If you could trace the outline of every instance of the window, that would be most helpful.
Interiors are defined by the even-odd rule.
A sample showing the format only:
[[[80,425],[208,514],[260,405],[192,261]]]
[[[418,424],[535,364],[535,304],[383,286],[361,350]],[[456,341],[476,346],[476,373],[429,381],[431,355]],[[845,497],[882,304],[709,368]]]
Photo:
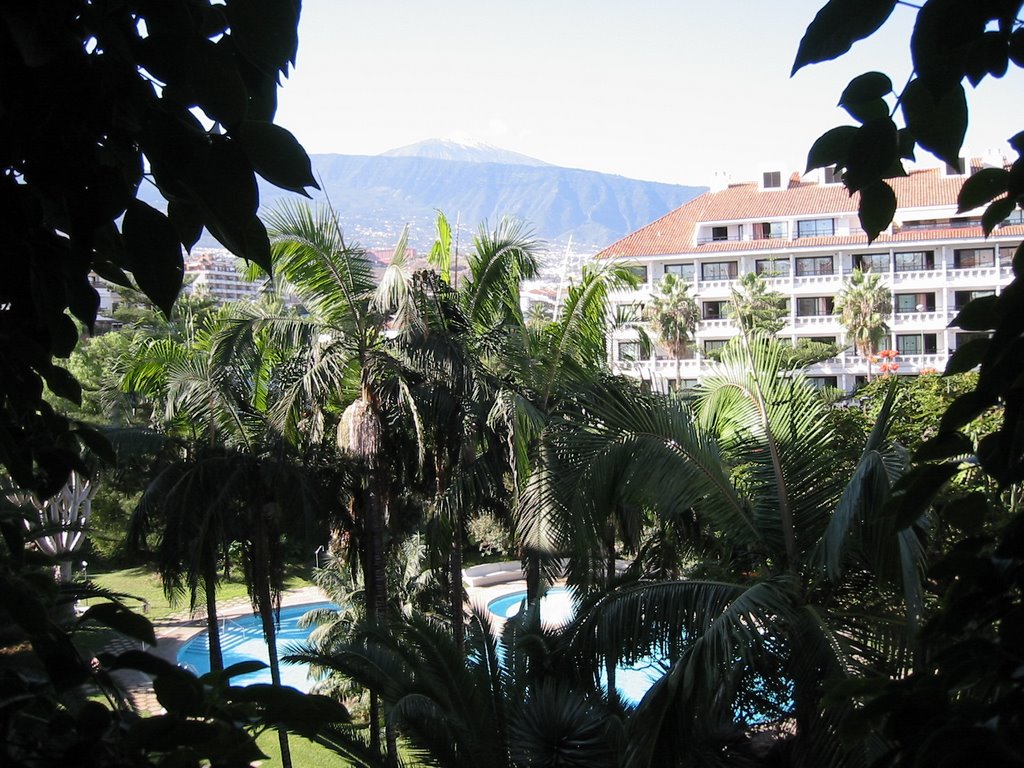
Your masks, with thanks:
[[[896,272],[919,271],[934,269],[934,251],[918,251],[916,252],[903,252],[894,254]]]
[[[728,301],[705,301],[703,304],[703,310],[702,315],[705,320],[716,320],[726,318]]]
[[[824,179],[824,183],[827,184],[842,183],[842,174],[837,166],[828,166],[823,169]]]
[[[816,219],[812,220],[797,221],[797,238],[823,236],[832,236],[834,233],[834,219]]]
[[[838,378],[835,376],[808,376],[807,380],[815,389],[834,388],[838,388]]]
[[[622,341],[618,343],[618,349],[617,360],[624,362],[633,362],[639,360],[641,356],[641,345],[639,341]]]
[[[1001,226],[1015,225],[1024,224],[1024,209],[1018,208],[1014,209],[1000,225]]]
[[[736,261],[730,262],[717,262],[705,263],[701,265],[701,280],[728,280],[737,278],[738,266]]]
[[[687,281],[693,281],[695,273],[695,265],[692,263],[678,263],[676,264],[666,264],[664,268],[664,274],[673,274],[678,278]]]
[[[919,312],[934,312],[936,307],[936,298],[934,293],[914,293],[912,294],[896,294],[894,298],[894,308],[896,314],[901,314]]]
[[[965,158],[962,157],[957,159],[956,163],[946,163],[946,175],[964,175],[966,171],[966,165]]]
[[[974,249],[959,249],[954,251],[954,268],[958,269],[992,267],[995,267],[995,255],[994,248],[976,248]]]
[[[776,189],[781,188],[781,172],[778,171],[763,172],[763,189]]]
[[[629,272],[637,277],[642,283],[646,283],[648,280],[648,267],[645,265],[629,265],[626,267]]]
[[[757,240],[762,239],[786,239],[788,236],[788,228],[786,222],[761,222],[752,224],[753,234],[753,239]]]
[[[884,273],[889,271],[890,265],[890,257],[888,253],[878,253],[876,254],[860,254],[854,255],[853,260],[854,267],[864,271],[870,271],[876,273]]]
[[[756,274],[766,277],[785,277],[790,275],[790,262],[788,258],[779,258],[777,259],[760,259],[755,261],[755,270]]]
[[[995,290],[974,290],[972,291],[956,291],[954,295],[954,309],[959,310],[963,309],[969,302],[977,298],[988,296],[995,296]]]
[[[644,305],[641,303],[626,303],[618,305],[616,321],[624,323],[635,323],[644,320]],[[549,307],[544,308],[549,310]]]
[[[797,317],[825,316],[834,314],[834,297],[802,297],[796,299],[796,313]]]
[[[728,240],[728,226],[716,226],[712,228],[712,241],[724,241]]]
[[[727,339],[709,339],[704,341],[704,351],[707,353],[715,352],[724,348],[728,341]]]
[[[832,256],[819,256],[815,257],[800,257],[796,258],[796,276],[823,275],[830,275],[834,274],[834,264]]]
[[[955,343],[957,349],[972,341],[979,339],[985,339],[989,338],[989,333],[982,331],[972,331],[970,332],[959,332],[955,334]]]
[[[936,354],[937,348],[937,337],[935,333],[929,334],[896,334],[896,348],[900,355],[909,355]]]

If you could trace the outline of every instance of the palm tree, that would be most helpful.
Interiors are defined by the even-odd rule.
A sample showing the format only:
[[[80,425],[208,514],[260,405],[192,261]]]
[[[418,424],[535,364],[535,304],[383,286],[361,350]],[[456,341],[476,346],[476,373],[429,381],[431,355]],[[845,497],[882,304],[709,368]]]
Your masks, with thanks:
[[[888,331],[887,320],[892,312],[892,295],[888,287],[883,284],[881,275],[855,269],[836,297],[835,308],[846,331],[848,339],[852,341],[858,354],[862,355],[867,361],[867,378],[871,381],[871,368],[872,358],[878,350],[878,345]]]
[[[750,272],[743,274],[731,291],[730,312],[744,333],[760,333],[771,336],[777,334],[784,326],[787,313],[785,297],[779,292],[769,290],[764,277],[756,273]]]
[[[696,301],[689,293],[689,284],[672,273],[667,273],[658,284],[658,292],[652,296],[646,312],[659,339],[676,361],[676,386],[681,389],[681,360],[692,342],[700,317],[700,312]]]
[[[838,722],[849,713],[847,705],[823,706],[823,680],[898,673],[909,667],[907,625],[920,611],[922,531],[899,527],[882,510],[896,478],[905,470],[905,457],[885,444],[887,405],[855,466],[842,463],[843,441],[831,428],[826,407],[802,377],[783,374],[784,352],[776,342],[758,338],[723,353],[723,363],[707,381],[696,406],[623,391],[567,410],[554,450],[567,457],[550,492],[580,506],[599,507],[610,497],[628,500],[666,516],[693,509],[702,531],[712,532],[717,556],[689,579],[627,583],[585,605],[567,635],[584,674],[608,658],[633,658],[655,647],[668,662],[668,671],[640,703],[626,757],[626,765],[675,764],[677,760],[718,760],[722,755],[715,734],[741,730],[735,710],[753,708],[791,719],[796,732],[791,747],[806,764],[826,765],[839,758],[832,742]],[[706,546],[707,538],[694,538],[694,546]]]

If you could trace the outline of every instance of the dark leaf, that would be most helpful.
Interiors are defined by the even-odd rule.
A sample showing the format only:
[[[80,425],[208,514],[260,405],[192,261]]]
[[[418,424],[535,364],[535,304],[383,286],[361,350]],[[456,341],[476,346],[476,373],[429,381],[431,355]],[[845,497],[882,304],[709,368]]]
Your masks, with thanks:
[[[983,214],[982,219],[982,227],[983,231],[986,236],[990,235],[994,229],[1007,219],[1016,207],[1016,202],[1008,198],[993,201],[987,208]]]
[[[913,458],[915,462],[935,461],[969,455],[973,453],[973,445],[967,437],[957,431],[939,434],[922,444],[915,453]]]
[[[951,432],[956,431],[970,422],[995,403],[994,397],[976,390],[959,396],[950,404],[942,418],[939,428],[939,432]]]
[[[926,464],[915,467],[900,479],[894,488],[895,496],[891,510],[895,517],[895,525],[898,530],[914,524],[928,508],[940,490],[959,470],[957,463],[946,463],[944,464]]]
[[[984,205],[1008,190],[1009,172],[1001,168],[985,168],[980,170],[965,181],[958,195],[958,213],[962,213]]]
[[[873,99],[868,101],[852,103],[844,106],[847,112],[855,119],[863,124],[875,120],[879,120],[889,117],[890,113],[890,109],[887,103],[882,99]]]
[[[958,346],[951,356],[945,368],[944,375],[950,375],[971,371],[981,364],[991,340],[987,338],[979,338],[970,340]]]
[[[87,448],[109,466],[116,466],[117,462],[116,454],[110,441],[101,433],[89,425],[80,423],[73,433]]]
[[[190,250],[201,237],[203,230],[203,220],[201,210],[192,203],[182,200],[173,200],[168,205],[168,217],[173,225],[179,239],[186,249]]]
[[[144,617],[133,612],[121,604],[110,602],[90,606],[80,619],[80,623],[84,623],[90,620],[95,621],[128,636],[154,646],[157,642],[152,624]]]
[[[132,273],[139,287],[168,317],[182,285],[184,271],[181,244],[174,228],[166,216],[139,200],[132,200],[124,217],[122,228]]]
[[[977,534],[981,532],[989,515],[989,507],[984,493],[975,491],[953,500],[943,506],[940,512],[941,517],[949,524],[969,535]]]
[[[843,179],[850,192],[856,192],[881,179],[898,159],[897,128],[890,118],[885,118],[869,122],[859,128],[851,140],[847,162],[847,172]]]
[[[1024,243],[1023,243],[1017,247],[1012,260],[1012,265],[1015,276],[1020,277],[1024,272]]]
[[[972,86],[976,87],[986,75],[990,74],[994,77],[1000,78],[1006,73],[1008,66],[1008,47],[1004,38],[999,32],[990,31],[976,38],[968,49],[965,62],[965,71]]]
[[[217,136],[211,143],[206,152],[197,157],[188,170],[188,183],[193,192],[200,198],[207,208],[207,225],[211,215],[219,227],[235,231],[244,231],[250,220],[256,215],[259,201],[257,184],[250,162],[237,142],[224,136]]]
[[[267,664],[263,662],[254,660],[246,660],[232,665],[220,671],[211,671],[201,676],[201,680],[205,682],[226,682],[233,677],[253,673],[267,668]]]
[[[277,71],[284,71],[289,63],[294,63],[298,43],[297,28],[300,6],[298,0],[247,0],[243,2],[232,2],[227,4],[227,14],[231,29],[231,35],[241,53],[267,76],[276,77]]]
[[[895,213],[897,204],[896,195],[890,186],[885,181],[878,181],[863,188],[860,193],[860,199],[858,212],[861,226],[867,234],[869,243],[873,241],[891,222]]]
[[[888,76],[879,72],[870,72],[858,76],[852,80],[843,92],[839,101],[839,106],[845,107],[879,99],[892,92],[892,82]]]
[[[332,722],[349,722],[349,712],[340,704],[327,696],[305,694],[287,686],[281,687],[265,684],[255,684],[244,687],[233,687],[228,690],[231,700],[258,704],[264,711],[266,720],[270,722],[284,722],[294,727],[300,724],[314,724]]]
[[[245,84],[237,68],[230,38],[226,36],[216,43],[205,41],[194,49],[194,55],[188,58],[186,62],[188,77],[199,107],[213,120],[227,126],[237,125],[245,119],[248,97]]]
[[[909,83],[902,96],[902,108],[907,127],[920,145],[948,163],[957,165],[968,122],[968,112],[964,88],[958,83],[947,90],[938,101],[927,85],[919,77]]]
[[[170,662],[147,652],[136,650],[120,653],[109,665],[111,669],[134,669],[155,677],[164,676],[182,676],[195,679],[193,675]]]
[[[849,50],[854,42],[870,36],[884,23],[896,5],[896,0],[830,0],[817,14],[807,29],[800,43],[791,74],[795,73],[805,65],[835,58]]]
[[[1019,67],[1024,67],[1024,28],[1018,28],[1011,34],[1008,52],[1010,60]]]
[[[276,186],[308,196],[305,189],[309,186],[319,189],[314,178],[310,161],[305,151],[290,132],[270,122],[254,121],[245,121],[235,133],[255,169],[262,177]]]
[[[63,368],[53,365],[41,372],[49,389],[55,394],[76,404],[81,405],[82,390],[79,383],[70,372]]]
[[[154,691],[159,702],[168,712],[186,715],[198,714],[202,711],[203,697],[202,686],[198,679],[191,675],[160,675],[153,680]]]
[[[845,167],[850,144],[858,129],[854,126],[839,126],[828,131],[817,139],[812,146],[808,154],[807,165],[807,171],[833,165]]]
[[[900,158],[915,161],[915,149],[916,143],[913,135],[907,128],[901,128],[898,132],[898,140],[899,154]]]
[[[998,325],[1000,317],[999,304],[999,296],[984,296],[972,300],[963,308],[951,322],[951,326],[970,331],[985,331],[993,329]]]
[[[65,314],[58,314],[50,326],[52,335],[51,342],[51,351],[54,356],[62,358],[68,358],[79,340],[78,330],[73,320]]]

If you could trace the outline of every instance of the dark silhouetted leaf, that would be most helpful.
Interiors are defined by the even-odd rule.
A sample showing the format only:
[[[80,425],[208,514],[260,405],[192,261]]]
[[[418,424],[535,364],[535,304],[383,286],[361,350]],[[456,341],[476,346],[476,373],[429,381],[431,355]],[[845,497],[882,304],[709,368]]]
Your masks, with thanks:
[[[971,441],[959,431],[939,434],[922,444],[915,453],[913,458],[915,462],[937,461],[945,459],[955,458],[972,454],[974,449]]]
[[[117,603],[109,602],[90,606],[80,619],[81,624],[91,620],[109,627],[123,634],[154,646],[157,642],[152,624],[144,617]]]
[[[942,507],[939,515],[949,524],[969,535],[980,533],[989,516],[990,510],[984,493],[976,491],[951,501]]]
[[[805,65],[832,59],[848,51],[853,43],[872,35],[888,18],[896,4],[896,0],[832,0],[822,7],[808,27],[800,43],[791,74],[795,73]]]
[[[896,195],[890,186],[883,181],[879,181],[862,188],[858,211],[861,226],[867,234],[869,242],[873,241],[891,222],[895,213],[897,204]]]
[[[266,721],[287,723],[291,727],[307,724],[348,722],[350,718],[348,711],[341,704],[326,696],[305,694],[287,686],[279,687],[267,684],[256,684],[243,687],[234,687],[228,690],[231,700],[257,704],[264,712]]]
[[[187,715],[197,714],[202,711],[203,699],[203,693],[202,686],[198,679],[190,675],[161,675],[153,680],[154,691],[160,704],[169,712]]]
[[[990,330],[997,326],[1000,318],[999,309],[999,296],[983,296],[972,300],[963,308],[951,322],[950,325],[965,330],[975,331]]]
[[[847,162],[847,172],[844,178],[844,182],[851,192],[859,191],[882,178],[898,159],[897,128],[890,118],[885,118],[869,122],[859,128],[851,140]]]
[[[310,161],[305,151],[290,132],[272,123],[259,121],[245,121],[235,133],[257,172],[264,178],[276,186],[308,196],[305,187],[319,188],[314,178]]]
[[[1020,244],[1014,252],[1012,263],[1013,270],[1016,277],[1020,277],[1024,272],[1024,243]]]
[[[59,366],[53,365],[41,372],[49,389],[55,394],[76,404],[81,405],[82,390],[79,383],[69,371]]]
[[[962,213],[984,205],[1008,190],[1009,172],[1001,168],[985,168],[980,170],[965,181],[958,195],[958,213]]]
[[[982,228],[985,235],[987,236],[1009,216],[1016,207],[1015,201],[1008,198],[1005,198],[995,201],[990,204],[982,215]]]
[[[894,488],[895,496],[891,510],[895,518],[895,527],[899,530],[914,524],[930,506],[935,497],[942,488],[959,470],[958,463],[946,463],[944,464],[926,464],[915,467],[900,479]]]
[[[111,442],[100,432],[86,424],[80,424],[73,433],[89,450],[110,466],[117,466],[117,457]]]
[[[65,314],[57,315],[51,325],[51,351],[55,357],[65,358],[69,357],[79,339],[78,330],[73,320]]]
[[[1024,67],[1024,28],[1018,28],[1011,34],[1008,52],[1010,60],[1019,67]]]
[[[128,207],[123,223],[123,234],[132,273],[139,287],[168,317],[182,285],[184,273],[181,245],[176,232],[166,216],[141,201],[135,200]]]
[[[201,210],[192,203],[181,200],[173,200],[168,205],[168,217],[173,225],[179,239],[186,249],[190,250],[201,237],[203,230],[203,220]]]
[[[975,419],[979,415],[994,404],[994,399],[989,395],[976,390],[959,396],[953,402],[947,409],[941,421],[939,429],[940,432],[954,432]]]
[[[817,139],[812,146],[808,154],[807,165],[807,171],[833,165],[845,167],[850,144],[858,129],[854,126],[839,126],[828,131]]]
[[[968,110],[963,86],[957,84],[949,89],[937,102],[928,86],[920,79],[915,79],[909,83],[902,96],[902,108],[907,127],[920,145],[948,163],[957,165],[968,122]]]
[[[879,72],[868,72],[854,78],[842,93],[838,105],[845,107],[850,104],[856,104],[882,98],[892,92],[892,82],[888,76]]]
[[[280,0],[248,0],[244,2],[232,2],[227,5],[227,13],[232,36],[240,52],[266,75],[276,77],[277,71],[284,71],[289,63],[294,63],[298,43],[296,31],[300,4],[295,0],[288,2]]]
[[[988,338],[972,339],[957,347],[947,363],[944,374],[949,375],[966,372],[974,369],[982,363],[990,342]]]
[[[239,124],[245,119],[248,99],[245,85],[236,67],[231,38],[226,37],[215,43],[205,41],[194,49],[195,55],[187,59],[187,75],[199,105],[210,118],[229,127]]]
[[[906,159],[911,161],[915,160],[915,149],[916,143],[913,135],[907,128],[901,128],[898,132],[898,140],[899,154],[900,158]]]

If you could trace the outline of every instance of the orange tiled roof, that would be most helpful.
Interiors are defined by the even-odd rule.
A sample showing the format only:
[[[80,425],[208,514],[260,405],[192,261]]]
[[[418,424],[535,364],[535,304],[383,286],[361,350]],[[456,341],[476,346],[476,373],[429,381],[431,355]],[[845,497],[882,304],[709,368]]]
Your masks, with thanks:
[[[776,239],[713,242],[695,246],[695,229],[702,223],[724,222],[747,219],[768,221],[787,217],[856,213],[860,194],[850,196],[843,185],[801,181],[795,176],[786,189],[761,190],[756,183],[735,184],[722,191],[705,193],[648,225],[624,237],[601,251],[595,258],[643,256],[677,253],[701,253],[741,250],[777,249],[784,246]],[[939,169],[913,171],[906,177],[889,180],[895,192],[901,209],[955,206],[963,177],[942,175]],[[980,227],[973,229],[921,231],[880,236],[876,242],[897,241],[981,235]],[[861,234],[841,237],[809,237],[790,242],[795,247],[867,243],[866,237]]]

